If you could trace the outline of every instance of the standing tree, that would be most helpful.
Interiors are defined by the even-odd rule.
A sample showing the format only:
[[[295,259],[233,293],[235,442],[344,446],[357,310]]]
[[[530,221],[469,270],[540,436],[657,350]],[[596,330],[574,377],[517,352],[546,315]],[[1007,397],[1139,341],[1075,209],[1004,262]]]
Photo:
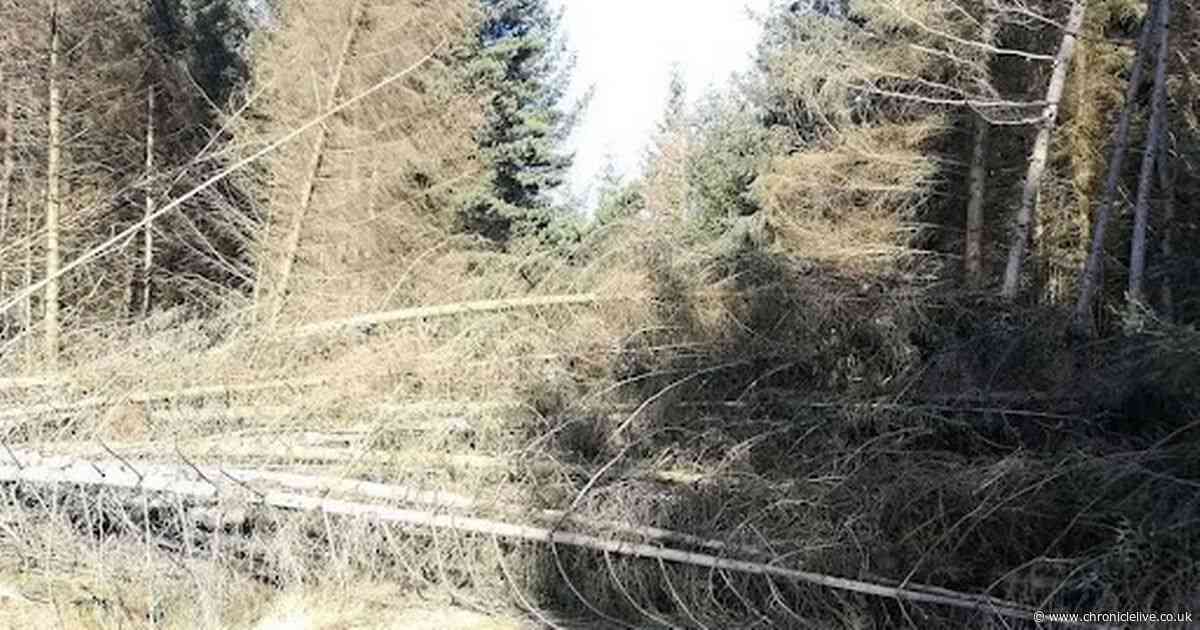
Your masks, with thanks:
[[[1165,138],[1167,83],[1167,69],[1169,57],[1169,27],[1171,7],[1170,0],[1158,0],[1154,41],[1156,45],[1155,72],[1150,130],[1145,147],[1138,184],[1138,191],[1134,209],[1134,230],[1131,249],[1128,298],[1132,306],[1145,302],[1144,277],[1146,262],[1146,244],[1149,219],[1149,206],[1150,194],[1154,185],[1154,174],[1156,163],[1161,170],[1166,166],[1159,149]]]
[[[16,89],[5,81],[4,62],[0,61],[0,88],[3,100],[3,124],[0,149],[0,250],[7,249],[11,218],[10,205],[13,198],[12,190],[16,166]],[[0,295],[7,290],[7,269],[0,260]]]
[[[45,330],[45,356],[52,370],[57,368],[60,345],[60,288],[59,273],[61,262],[59,223],[61,211],[62,143],[62,93],[60,71],[60,28],[58,0],[51,0],[49,20],[48,103],[47,117],[48,127],[46,182],[46,277],[44,322]]]
[[[278,318],[284,306],[292,273],[298,254],[301,237],[304,231],[306,215],[310,212],[318,176],[325,160],[329,141],[329,126],[322,126],[317,130],[309,161],[302,176],[297,204],[288,229],[277,280],[274,288],[275,298],[270,310],[270,322],[274,323]],[[345,21],[345,31],[342,37],[342,42],[334,59],[332,76],[328,80],[328,86],[322,106],[324,110],[333,109],[341,96],[346,68],[356,40],[365,25],[365,4],[359,0],[350,5]]]
[[[410,257],[446,241],[457,218],[454,204],[479,171],[474,133],[481,127],[483,95],[467,92],[460,58],[471,46],[475,24],[469,0],[429,3],[413,0],[357,0],[347,3],[286,3],[278,13],[278,28],[257,34],[253,82],[263,92],[250,106],[250,120],[237,131],[246,144],[280,136],[383,81],[395,78],[385,88],[332,117],[261,162],[264,173],[255,191],[265,206],[265,222],[252,248],[258,267],[255,290],[262,317],[274,321],[343,316],[382,308],[409,295],[397,283],[395,270],[410,264]]]
[[[566,111],[561,108],[572,66],[561,31],[561,13],[552,9],[549,0],[482,0],[484,14],[474,49],[466,52],[471,59],[470,91],[484,90],[492,94],[487,110],[486,123],[478,133],[477,141],[487,175],[465,199],[460,210],[462,229],[504,246],[516,237],[534,235],[549,227],[554,218],[554,206],[550,193],[564,182],[573,159],[562,148],[576,121],[578,111]]]
[[[964,256],[964,269],[967,283],[976,289],[984,283],[983,254],[983,244],[986,221],[985,213],[988,167],[987,163],[989,138],[991,134],[991,123],[982,113],[973,112],[975,126],[969,171],[968,198],[966,213],[966,236]],[[996,34],[996,13],[994,7],[986,5],[980,42],[993,47]],[[978,63],[984,68],[979,79],[979,93],[994,93],[988,69],[991,59],[991,51],[985,48],[977,52]]]
[[[647,159],[644,193],[646,204],[653,217],[677,223],[681,222],[690,213],[690,191],[687,179],[692,142],[689,115],[687,104],[687,88],[681,67],[675,65],[671,72],[665,109],[652,142],[653,147]]]
[[[1093,223],[1091,245],[1080,278],[1077,298],[1073,315],[1072,328],[1075,335],[1084,337],[1091,333],[1092,306],[1100,289],[1104,263],[1105,245],[1108,225],[1111,219],[1112,209],[1124,171],[1124,162],[1128,148],[1132,113],[1136,106],[1136,96],[1141,86],[1145,63],[1155,30],[1155,19],[1159,4],[1153,1],[1152,9],[1145,18],[1125,94],[1125,102],[1113,133],[1112,152],[1108,165],[1108,170],[1100,200]]]

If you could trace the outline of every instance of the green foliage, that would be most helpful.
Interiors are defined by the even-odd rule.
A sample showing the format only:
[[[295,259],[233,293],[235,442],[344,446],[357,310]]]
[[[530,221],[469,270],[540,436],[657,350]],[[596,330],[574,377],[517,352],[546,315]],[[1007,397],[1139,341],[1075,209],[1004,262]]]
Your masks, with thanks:
[[[688,166],[688,181],[693,192],[697,213],[693,221],[701,230],[708,231],[724,227],[734,217],[755,214],[761,207],[755,198],[752,189],[767,149],[767,131],[749,103],[733,94],[711,93],[699,106],[695,118],[695,147]]]
[[[249,69],[244,47],[254,25],[250,7],[244,0],[154,0],[148,15],[158,46],[164,55],[185,60],[189,72],[208,100],[219,107],[224,106],[236,89],[247,81]]]
[[[614,164],[609,163],[600,176],[597,205],[595,213],[595,222],[599,227],[631,218],[645,209],[645,200],[641,188],[640,182],[625,182],[616,169]]]
[[[517,237],[533,235],[550,226],[554,212],[549,193],[563,183],[573,157],[562,152],[562,145],[573,126],[574,116],[559,107],[566,89],[571,67],[560,31],[561,16],[544,0],[483,0],[484,14],[475,48],[467,53],[471,56],[468,80],[473,89],[492,92],[485,124],[476,137],[487,172],[477,188],[469,193],[461,206],[462,229],[503,245]]]

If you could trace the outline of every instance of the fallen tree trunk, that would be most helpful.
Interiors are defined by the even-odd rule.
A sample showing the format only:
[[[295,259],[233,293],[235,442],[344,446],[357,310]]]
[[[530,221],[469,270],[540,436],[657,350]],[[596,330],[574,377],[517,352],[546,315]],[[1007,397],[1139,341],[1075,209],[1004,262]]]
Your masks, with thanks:
[[[1049,156],[1051,140],[1056,129],[1061,101],[1076,43],[1086,15],[1087,2],[1083,0],[1073,0],[1059,49],[1056,56],[1045,100],[1047,104],[1029,160],[1026,174],[1022,189],[1021,202],[1011,230],[1011,244],[1000,296],[1007,300],[1015,300],[1019,292],[1022,269],[1030,242],[1042,180]]]
[[[203,480],[186,479],[182,467],[142,464],[135,470],[125,463],[99,463],[56,458],[45,459],[33,454],[7,453],[0,456],[0,482],[118,488],[148,492],[162,492],[203,502],[210,502],[233,495],[255,506],[360,518],[414,528],[428,528],[547,544],[572,546],[602,552],[712,569],[773,577],[855,593],[952,607],[1012,618],[1035,619],[1035,612],[1031,608],[997,598],[914,584],[895,586],[786,568],[773,564],[742,560],[654,545],[620,540],[496,520],[327,498],[319,498],[288,492],[254,493],[230,473],[206,475]],[[275,474],[276,483],[284,478]]]
[[[603,531],[618,532],[657,542],[671,542],[715,550],[735,549],[740,552],[764,555],[764,551],[755,547],[730,543],[661,528],[613,521],[592,519],[553,509],[528,509],[500,499],[489,501],[449,492],[424,490],[402,485],[363,481],[349,478],[207,465],[187,466],[172,464],[145,463],[137,461],[138,473],[147,478],[156,476],[195,480],[200,479],[209,480],[216,490],[212,496],[227,496],[230,489],[228,482],[233,481],[240,489],[261,493],[281,487],[289,490],[318,492],[323,496],[334,495],[383,500],[455,510],[487,511],[501,514],[531,517],[544,523],[569,524]],[[0,452],[0,481],[5,481],[2,463],[11,462],[23,470],[34,468],[55,468],[66,470],[79,466],[85,466],[106,476],[129,474],[129,463],[79,458],[106,457],[110,449],[90,446],[87,450],[64,455],[45,456],[24,451]],[[142,454],[125,452],[126,456],[135,457]]]
[[[414,307],[378,313],[364,314],[342,319],[305,325],[290,329],[281,334],[286,338],[297,338],[331,333],[351,329],[360,329],[384,324],[424,319],[441,318],[474,313],[490,313],[547,306],[576,305],[590,304],[605,301],[605,298],[593,293],[560,295],[477,301],[440,305]]]

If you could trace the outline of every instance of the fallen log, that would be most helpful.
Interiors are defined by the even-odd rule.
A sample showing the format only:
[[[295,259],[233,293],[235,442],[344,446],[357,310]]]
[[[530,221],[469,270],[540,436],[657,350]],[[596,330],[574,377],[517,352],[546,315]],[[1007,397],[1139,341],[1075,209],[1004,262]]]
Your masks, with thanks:
[[[161,492],[211,502],[222,492],[236,493],[249,503],[257,506],[366,519],[414,528],[428,528],[554,545],[565,545],[597,551],[711,569],[772,577],[866,595],[953,607],[992,615],[1030,620],[1036,617],[1032,608],[990,596],[966,593],[922,585],[896,586],[787,568],[774,564],[742,560],[644,543],[638,543],[504,521],[327,498],[320,498],[289,492],[253,493],[236,483],[224,482],[219,475],[200,481],[180,477],[181,467],[138,464],[138,471],[123,463],[102,463],[40,458],[36,455],[11,453],[0,456],[0,481],[55,485],[61,484],[119,488],[149,492]]]
[[[594,293],[576,294],[477,301],[430,306],[421,306],[376,313],[363,314],[341,319],[303,325],[283,331],[280,336],[288,339],[327,334],[340,331],[373,327],[378,325],[416,320],[442,318],[475,313],[492,313],[549,306],[584,305],[620,298],[606,298]]]
[[[142,475],[146,479],[180,479],[194,482],[207,480],[213,491],[211,495],[188,495],[214,499],[232,493],[262,493],[280,487],[295,491],[317,492],[324,496],[335,494],[462,511],[489,511],[502,514],[532,517],[544,523],[570,524],[594,530],[617,532],[656,542],[668,542],[715,550],[736,549],[741,552],[763,555],[763,550],[656,527],[580,517],[561,510],[524,508],[498,501],[486,501],[450,492],[422,490],[406,486],[327,476],[204,465],[194,467],[143,462],[83,461],[71,456],[44,457],[39,454],[19,451],[9,453],[0,451],[0,464],[10,462],[20,470],[63,470],[64,482],[90,486],[97,483],[94,473],[105,479]],[[0,465],[0,482],[17,480],[10,478],[14,473]],[[169,481],[160,481],[155,488],[169,485]]]

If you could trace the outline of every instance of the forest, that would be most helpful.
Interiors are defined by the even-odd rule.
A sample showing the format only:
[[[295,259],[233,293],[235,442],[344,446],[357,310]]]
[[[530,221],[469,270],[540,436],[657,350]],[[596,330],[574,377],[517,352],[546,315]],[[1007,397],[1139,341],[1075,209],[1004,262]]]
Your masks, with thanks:
[[[560,3],[547,0],[0,0],[0,628],[820,628],[1185,628],[1200,611],[1200,168],[1200,14],[1194,0],[779,0],[757,15],[763,35],[744,72],[699,94],[676,72],[639,173],[601,173],[592,202],[564,193],[573,161],[571,138],[590,102],[569,92],[575,59]]]

